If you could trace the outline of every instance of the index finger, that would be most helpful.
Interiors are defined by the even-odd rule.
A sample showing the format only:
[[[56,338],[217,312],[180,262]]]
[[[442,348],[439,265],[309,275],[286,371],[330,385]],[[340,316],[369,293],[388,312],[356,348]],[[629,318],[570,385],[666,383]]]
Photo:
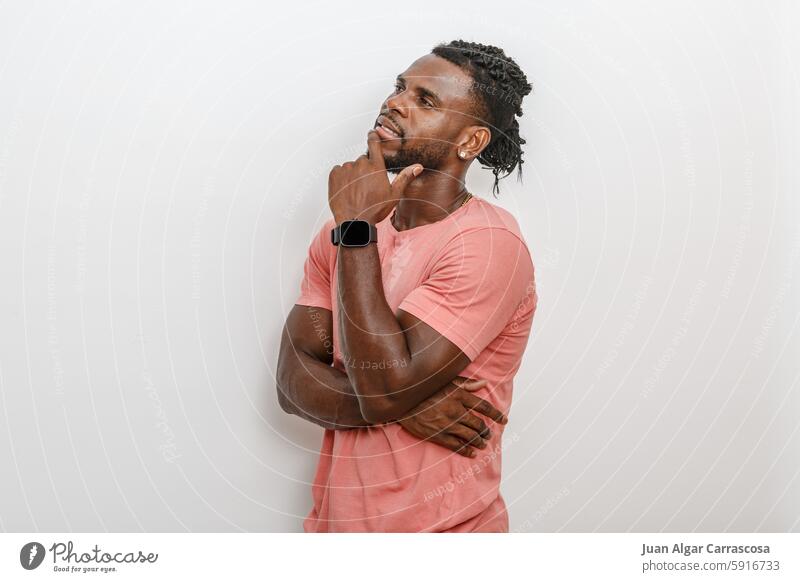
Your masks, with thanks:
[[[492,419],[501,424],[506,424],[508,420],[506,416],[487,401],[480,398],[468,392],[462,393],[462,401],[465,406],[480,413]]]
[[[382,153],[382,149],[380,141],[380,137],[374,129],[368,132],[368,156],[370,160],[381,168],[385,167]]]

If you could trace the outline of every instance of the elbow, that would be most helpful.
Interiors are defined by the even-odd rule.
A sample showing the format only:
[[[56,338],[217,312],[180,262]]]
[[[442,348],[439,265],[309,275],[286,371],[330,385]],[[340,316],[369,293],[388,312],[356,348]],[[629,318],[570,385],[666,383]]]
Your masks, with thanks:
[[[374,389],[376,377],[365,379],[364,382],[369,382],[373,390],[368,390],[359,379],[350,378],[358,399],[362,419],[371,424],[377,424],[395,421],[403,415],[407,410],[399,396],[407,392],[397,387],[402,386],[402,382],[391,382],[395,379],[385,376],[381,379],[385,382],[379,393],[375,393]]]
[[[397,400],[391,391],[382,395],[364,395],[364,393],[357,390],[360,411],[364,420],[371,424],[379,424],[393,421],[397,419],[405,412],[402,408],[402,403]]]
[[[278,364],[275,370],[275,388],[278,398],[278,403],[283,411],[287,414],[296,414],[297,412],[291,398],[292,374],[291,366],[286,365],[288,363],[284,358],[282,353],[278,358]]]
[[[281,364],[283,363],[279,361],[278,367],[276,373],[276,383],[275,383],[278,402],[282,410],[288,414],[294,414],[294,409],[291,400],[286,394],[285,387],[289,385],[289,381],[285,369]]]
[[[292,414],[293,410],[291,406],[291,403],[279,384],[276,385],[277,390],[277,394],[278,402],[281,408],[284,412],[288,414]]]

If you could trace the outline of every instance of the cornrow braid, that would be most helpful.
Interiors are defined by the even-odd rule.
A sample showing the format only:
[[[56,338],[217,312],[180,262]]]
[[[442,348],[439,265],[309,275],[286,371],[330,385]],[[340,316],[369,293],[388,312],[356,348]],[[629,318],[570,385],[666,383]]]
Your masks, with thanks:
[[[469,73],[473,79],[472,92],[476,99],[476,116],[490,127],[491,133],[490,142],[477,158],[485,169],[491,169],[495,177],[493,191],[495,197],[499,191],[499,180],[511,174],[516,167],[519,180],[522,176],[523,152],[522,147],[526,142],[520,135],[517,117],[522,116],[522,99],[532,91],[532,86],[519,66],[498,47],[460,40],[434,46],[432,53],[453,63]]]

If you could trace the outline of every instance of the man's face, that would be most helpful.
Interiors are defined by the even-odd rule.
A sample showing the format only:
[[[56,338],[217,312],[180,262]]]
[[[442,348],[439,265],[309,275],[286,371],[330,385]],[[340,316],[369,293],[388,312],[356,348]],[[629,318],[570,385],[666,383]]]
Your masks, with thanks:
[[[433,54],[429,54],[417,60],[405,71],[398,75],[394,91],[384,102],[375,126],[381,139],[385,165],[391,171],[396,173],[413,164],[420,163],[426,169],[443,170],[448,163],[456,163],[455,141],[462,129],[470,125],[482,124],[481,120],[475,120],[470,90],[473,82],[471,76],[452,63]]]

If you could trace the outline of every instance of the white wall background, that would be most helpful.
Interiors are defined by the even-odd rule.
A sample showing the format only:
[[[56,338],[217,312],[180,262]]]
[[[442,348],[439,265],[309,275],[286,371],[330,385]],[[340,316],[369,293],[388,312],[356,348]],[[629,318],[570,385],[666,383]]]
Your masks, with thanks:
[[[273,380],[280,326],[296,296],[307,243],[326,217],[326,177],[330,166],[363,153],[364,136],[396,74],[438,42],[458,37],[501,45],[524,67],[536,90],[527,100],[521,129],[528,142],[524,184],[504,181],[500,202],[518,217],[534,255],[541,301],[510,414],[503,490],[516,531],[797,531],[800,518],[798,408],[798,159],[800,77],[797,5],[790,2],[538,2],[280,3],[280,12],[262,2],[4,2],[0,7],[0,266],[0,529],[7,531],[301,531],[322,430],[278,410]],[[471,188],[489,197],[489,174],[475,168]]]

